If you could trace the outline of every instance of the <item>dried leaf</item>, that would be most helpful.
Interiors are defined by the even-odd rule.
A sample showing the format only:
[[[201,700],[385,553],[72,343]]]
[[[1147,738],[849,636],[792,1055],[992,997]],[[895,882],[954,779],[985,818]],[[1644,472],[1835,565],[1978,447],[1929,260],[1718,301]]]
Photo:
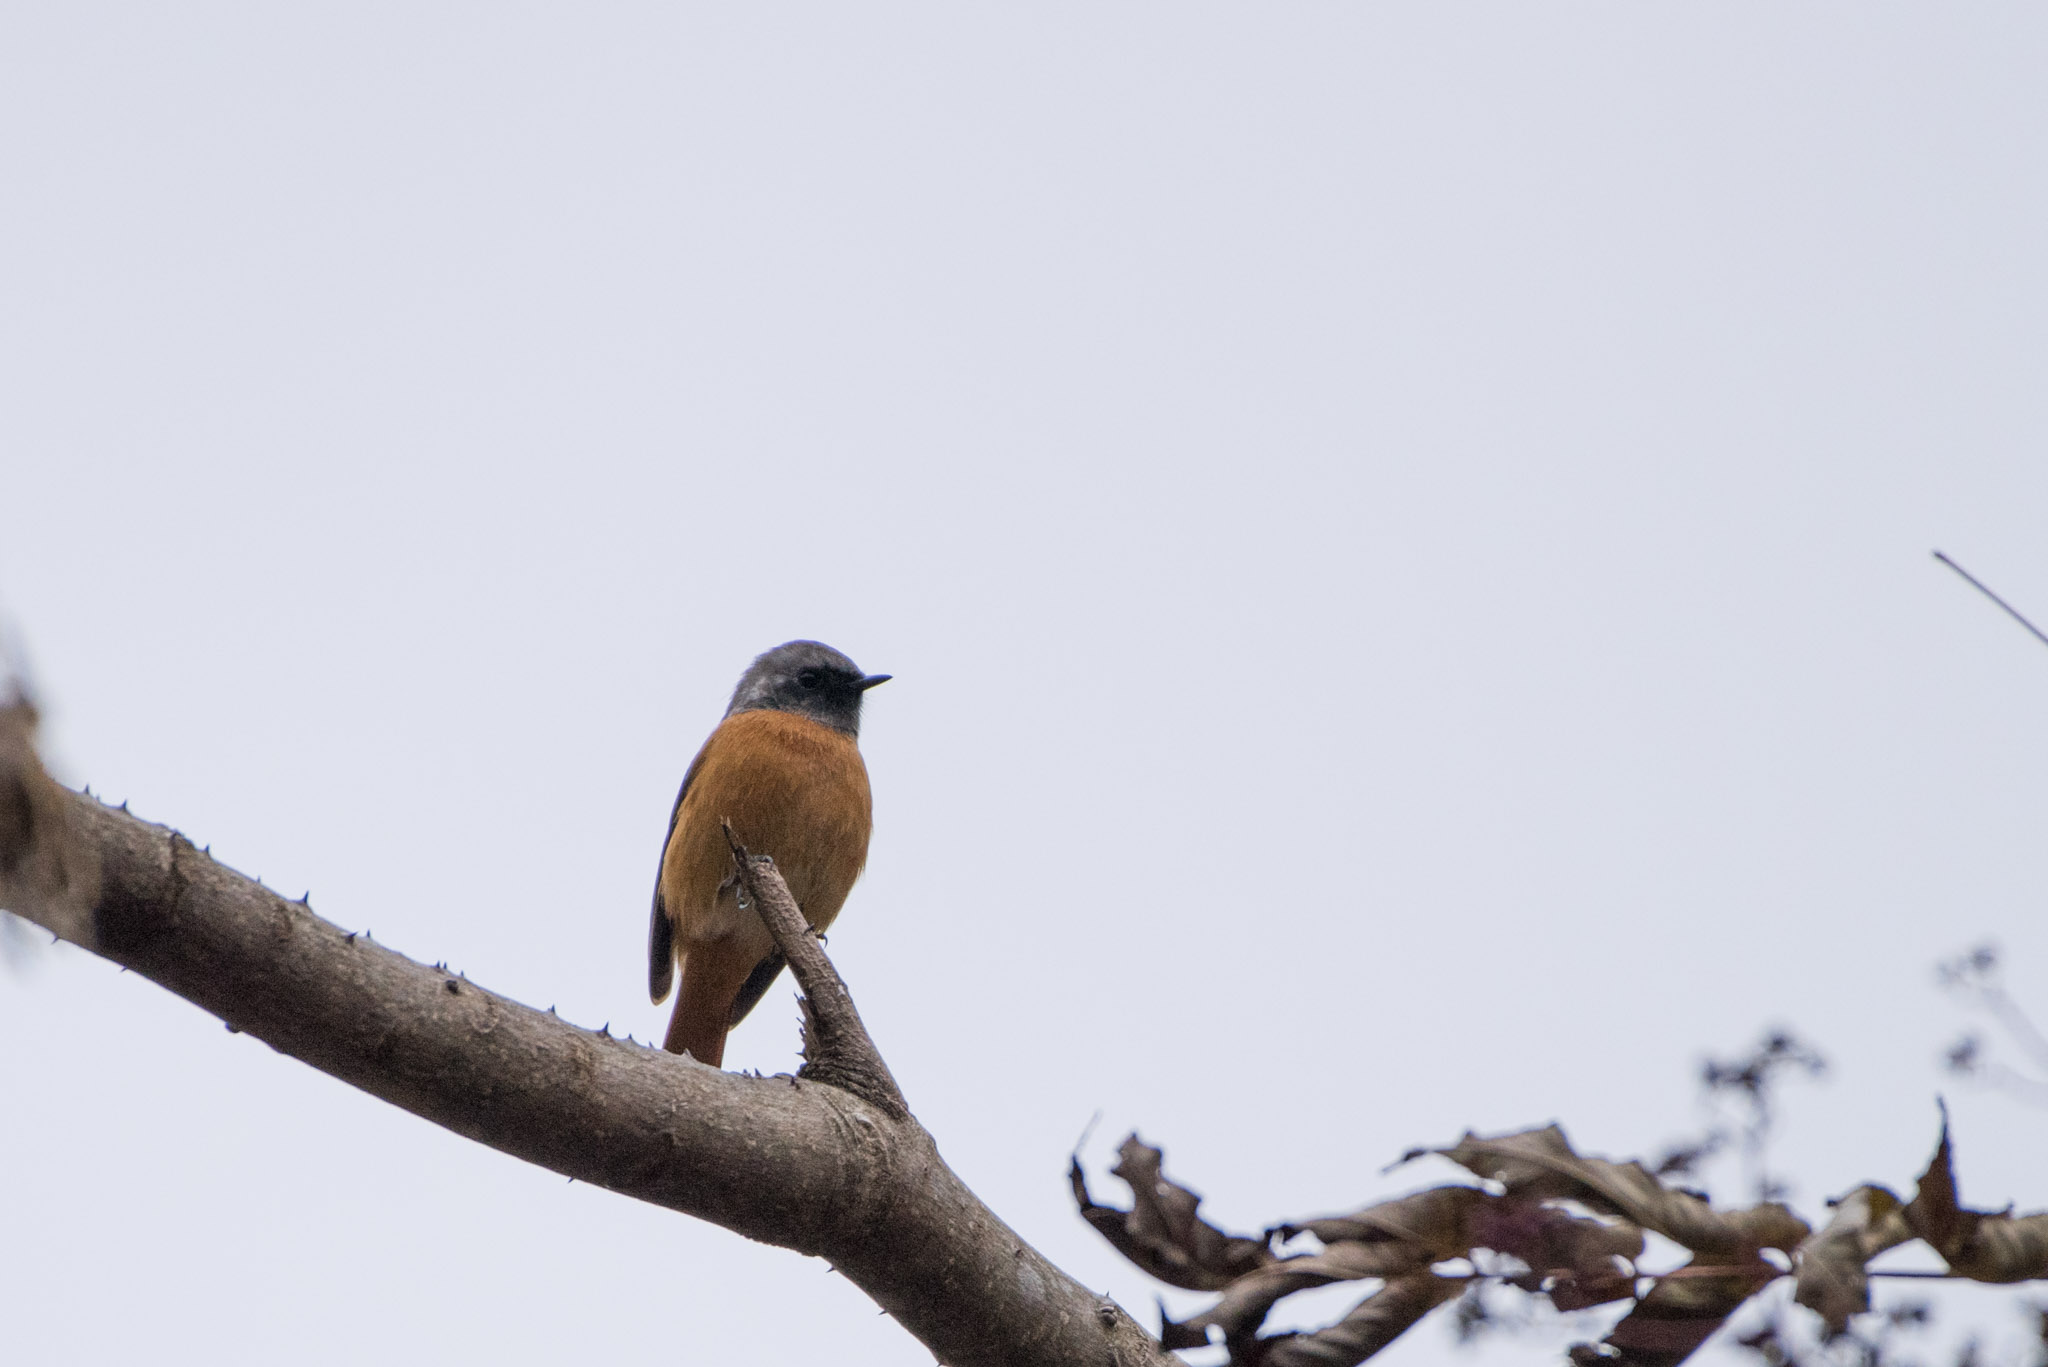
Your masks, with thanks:
[[[1868,1261],[1879,1253],[1914,1237],[1897,1197],[1886,1188],[1866,1184],[1838,1202],[1833,1218],[1796,1251],[1796,1302],[1820,1313],[1831,1337],[1844,1332],[1849,1316],[1869,1310]]]
[[[1638,1278],[1634,1272],[1616,1271],[1603,1275],[1588,1276],[1575,1272],[1538,1279],[1538,1287],[1550,1300],[1557,1310],[1568,1313],[1635,1297]]]
[[[1205,1312],[1177,1324],[1168,1321],[1164,1336],[1168,1347],[1192,1347],[1206,1343],[1209,1329],[1220,1329],[1229,1343],[1255,1334],[1275,1302],[1294,1292],[1343,1280],[1399,1277],[1427,1270],[1435,1262],[1467,1256],[1477,1247],[1513,1255],[1534,1269],[1531,1290],[1543,1290],[1553,1281],[1567,1302],[1581,1294],[1588,1305],[1633,1294],[1633,1278],[1618,1271],[1614,1259],[1639,1256],[1644,1240],[1638,1227],[1578,1217],[1525,1199],[1501,1197],[1470,1187],[1440,1187],[1379,1203],[1356,1212],[1281,1227],[1276,1234],[1312,1233],[1326,1244],[1321,1252],[1283,1258],[1242,1276],[1227,1288],[1222,1300]]]
[[[1615,1257],[1634,1259],[1643,1251],[1643,1233],[1635,1224],[1585,1218],[1543,1204],[1540,1198],[1496,1195],[1476,1188],[1445,1186],[1419,1192],[1342,1216],[1325,1217],[1279,1228],[1279,1234],[1313,1233],[1333,1250],[1349,1242],[1376,1246],[1389,1242],[1410,1246],[1417,1264],[1468,1256],[1474,1249],[1483,1248],[1517,1257],[1538,1274],[1567,1272],[1605,1278],[1613,1273]]]
[[[1167,1322],[1161,1338],[1169,1348],[1194,1347],[1206,1343],[1209,1327],[1222,1329],[1227,1343],[1246,1339],[1256,1332],[1275,1303],[1285,1295],[1338,1281],[1396,1277],[1426,1270],[1435,1259],[1427,1249],[1402,1241],[1387,1240],[1371,1243],[1344,1241],[1329,1245],[1320,1253],[1283,1258],[1239,1277],[1225,1291],[1221,1300],[1207,1311],[1178,1324]]]
[[[1263,1341],[1263,1351],[1244,1361],[1257,1363],[1257,1367],[1351,1367],[1381,1350],[1440,1304],[1456,1298],[1463,1290],[1463,1283],[1424,1271],[1389,1280],[1381,1289],[1359,1303],[1340,1321],[1314,1333],[1282,1336]]]
[[[1133,1208],[1126,1212],[1094,1203],[1077,1157],[1070,1167],[1070,1183],[1081,1215],[1127,1258],[1158,1279],[1183,1289],[1212,1291],[1224,1289],[1237,1278],[1275,1260],[1264,1240],[1226,1234],[1198,1217],[1199,1196],[1162,1176],[1163,1151],[1145,1144],[1133,1133],[1119,1149],[1119,1162],[1109,1170],[1132,1188]]]
[[[1777,1268],[1758,1258],[1732,1264],[1691,1264],[1664,1275],[1645,1298],[1616,1325],[1599,1346],[1580,1344],[1570,1350],[1576,1364],[1607,1364],[1611,1367],[1674,1367],[1695,1352],[1749,1298],[1781,1274]]]
[[[1945,1116],[1937,1149],[1911,1203],[1902,1210],[1902,1222],[1940,1254],[1953,1275],[1984,1282],[2005,1283],[2048,1278],[2048,1211],[2017,1217],[2008,1212],[1975,1211],[1961,1205],[1954,1174],[1948,1125]]]
[[[1727,1264],[1746,1262],[1760,1248],[1795,1249],[1811,1232],[1806,1223],[1780,1203],[1767,1203],[1741,1210],[1719,1211],[1695,1196],[1667,1188],[1639,1161],[1622,1164],[1576,1155],[1559,1126],[1552,1126],[1490,1138],[1467,1133],[1454,1148],[1435,1151],[1482,1177],[1500,1182],[1510,1196],[1576,1200],[1595,1210],[1616,1214],[1643,1228],[1656,1231],[1693,1252]]]
[[[1305,1258],[1283,1260],[1246,1274],[1231,1284],[1215,1306],[1180,1323],[1165,1318],[1162,1308],[1162,1344],[1171,1350],[1207,1345],[1211,1328],[1221,1329],[1225,1341],[1237,1349],[1254,1336],[1275,1303],[1288,1295],[1343,1279],[1300,1264],[1314,1260]]]
[[[1429,1250],[1438,1259],[1462,1256],[1472,1246],[1468,1230],[1473,1209],[1492,1198],[1487,1193],[1472,1187],[1443,1186],[1374,1204],[1347,1215],[1324,1217],[1281,1227],[1278,1232],[1287,1237],[1308,1231],[1329,1246],[1342,1242],[1369,1243],[1396,1241]]]
[[[1635,1260],[1645,1249],[1642,1227],[1626,1221],[1611,1222],[1578,1216],[1522,1196],[1490,1197],[1474,1208],[1469,1221],[1467,1249],[1486,1248],[1518,1258],[1536,1274],[1602,1282],[1617,1275],[1616,1259]]]
[[[1954,1256],[1973,1230],[1975,1212],[1966,1213],[1962,1210],[1952,1164],[1952,1150],[1945,1108],[1936,1150],[1926,1170],[1920,1177],[1914,1198],[1904,1209],[1903,1218],[1916,1236],[1923,1240],[1947,1261]]]
[[[1583,1367],[1675,1367],[1693,1354],[1749,1299],[1785,1273],[1759,1254],[1768,1247],[1792,1253],[1799,1302],[1818,1311],[1834,1335],[1869,1304],[1867,1263],[1877,1254],[1917,1235],[1935,1245],[1958,1275],[1996,1282],[2048,1277],[2048,1213],[2022,1217],[1967,1210],[1957,1201],[1947,1131],[1910,1207],[1878,1185],[1852,1191],[1818,1234],[1781,1204],[1717,1211],[1701,1196],[1665,1187],[1645,1166],[1579,1156],[1557,1126],[1494,1137],[1469,1134],[1445,1154],[1500,1190],[1447,1186],[1268,1231],[1265,1241],[1227,1235],[1198,1218],[1199,1198],[1161,1175],[1159,1152],[1131,1136],[1113,1171],[1130,1181],[1137,1198],[1130,1213],[1094,1205],[1076,1164],[1073,1188],[1084,1215],[1132,1259],[1175,1285],[1224,1293],[1210,1310],[1178,1324],[1166,1320],[1161,1340],[1171,1350],[1202,1346],[1220,1329],[1232,1367],[1346,1367],[1375,1352],[1460,1288],[1499,1279],[1569,1311],[1634,1297],[1646,1230],[1655,1230],[1693,1251],[1694,1262],[1661,1276],[1601,1344],[1576,1345],[1570,1356]],[[1340,1322],[1316,1333],[1257,1336],[1272,1307],[1286,1295],[1339,1281],[1368,1278],[1385,1283]],[[1516,1275],[1490,1268],[1477,1279],[1437,1277],[1433,1264],[1479,1251],[1508,1255],[1529,1269]],[[1280,1258],[1269,1247],[1273,1237],[1313,1233],[1325,1246],[1317,1252]],[[1767,1334],[1745,1342],[1767,1358],[1783,1346]]]
[[[1975,1235],[1950,1262],[1950,1271],[1958,1276],[1989,1283],[2009,1283],[2048,1278],[2048,1212],[2039,1212],[2018,1218],[2004,1213],[1983,1215]]]

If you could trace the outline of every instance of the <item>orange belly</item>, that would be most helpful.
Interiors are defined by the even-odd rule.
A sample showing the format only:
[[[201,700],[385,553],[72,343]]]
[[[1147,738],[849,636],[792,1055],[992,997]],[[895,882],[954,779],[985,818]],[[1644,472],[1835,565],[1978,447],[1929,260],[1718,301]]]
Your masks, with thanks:
[[[756,709],[727,718],[706,742],[695,763],[663,860],[660,878],[663,902],[676,927],[677,956],[686,967],[691,953],[717,944],[716,957],[750,967],[773,952],[773,942],[756,912],[739,907],[731,881],[732,856],[720,824],[727,819],[750,853],[771,855],[808,921],[821,931],[832,923],[864,866],[871,828],[871,797],[865,768],[854,737],[791,713]]]

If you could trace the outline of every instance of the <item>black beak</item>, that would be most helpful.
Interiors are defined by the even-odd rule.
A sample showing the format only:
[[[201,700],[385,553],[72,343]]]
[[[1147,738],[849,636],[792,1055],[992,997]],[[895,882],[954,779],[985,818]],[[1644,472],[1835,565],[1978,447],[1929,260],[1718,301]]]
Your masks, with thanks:
[[[863,692],[890,680],[893,676],[886,674],[877,674],[864,677],[857,681],[855,685],[856,691]]]

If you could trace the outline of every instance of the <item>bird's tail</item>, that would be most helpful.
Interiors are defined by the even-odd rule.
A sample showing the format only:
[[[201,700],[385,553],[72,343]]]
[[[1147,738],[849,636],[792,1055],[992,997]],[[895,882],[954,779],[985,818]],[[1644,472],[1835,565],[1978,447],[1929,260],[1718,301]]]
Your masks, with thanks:
[[[688,1054],[700,1062],[716,1067],[721,1065],[726,1034],[730,1026],[735,999],[755,966],[752,955],[734,952],[738,947],[729,940],[690,945],[683,959],[678,997],[664,1042],[667,1051]]]

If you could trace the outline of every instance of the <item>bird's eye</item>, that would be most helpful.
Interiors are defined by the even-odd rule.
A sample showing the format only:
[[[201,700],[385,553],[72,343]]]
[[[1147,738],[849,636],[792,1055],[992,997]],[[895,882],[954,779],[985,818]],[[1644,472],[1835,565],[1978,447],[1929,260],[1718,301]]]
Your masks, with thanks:
[[[797,679],[801,686],[807,689],[816,689],[822,683],[822,672],[816,669],[806,669],[798,672]]]

